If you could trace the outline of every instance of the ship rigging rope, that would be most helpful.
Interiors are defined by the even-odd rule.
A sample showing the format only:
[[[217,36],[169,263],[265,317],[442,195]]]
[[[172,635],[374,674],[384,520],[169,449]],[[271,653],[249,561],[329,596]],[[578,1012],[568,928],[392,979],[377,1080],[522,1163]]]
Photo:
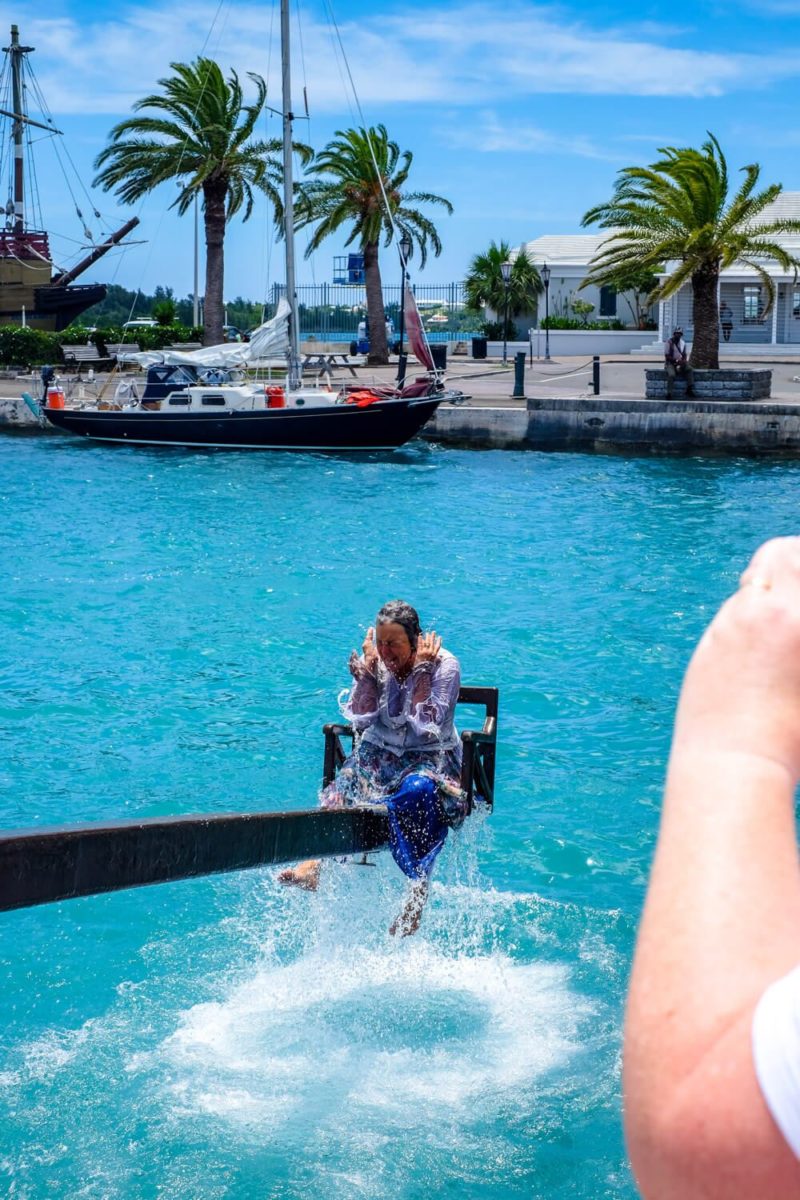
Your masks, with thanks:
[[[408,262],[403,255],[397,228],[385,188],[383,176],[378,164],[368,126],[363,112],[337,21],[330,0],[325,0],[325,6],[334,29],[335,35],[350,85],[361,125],[364,131],[383,201],[385,213],[392,232],[392,239],[397,246],[403,270],[404,284],[408,283]],[[432,361],[431,346],[424,325],[420,318],[419,326],[424,342]],[[403,293],[400,298],[401,307],[405,307],[405,296]]]
[[[104,219],[96,207],[93,198],[66,145],[59,142],[54,126],[51,135],[53,142],[53,149],[65,183],[76,212],[83,226],[83,233],[87,240],[94,246],[95,239],[85,223],[71,180],[74,177],[94,216],[102,225]],[[32,66],[25,62],[25,88],[30,90],[47,124],[53,126],[53,118]],[[35,162],[32,153],[29,157],[30,173],[35,177]],[[37,178],[36,185],[37,203],[41,212],[41,206],[38,200],[39,191]],[[65,158],[70,169],[71,176],[64,163]]]

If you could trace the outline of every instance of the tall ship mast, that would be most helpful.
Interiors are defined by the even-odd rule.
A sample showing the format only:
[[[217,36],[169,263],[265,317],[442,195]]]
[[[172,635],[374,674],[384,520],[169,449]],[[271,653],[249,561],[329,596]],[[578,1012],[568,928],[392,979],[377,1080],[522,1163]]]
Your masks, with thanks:
[[[102,284],[73,285],[73,281],[112,247],[120,242],[139,222],[135,217],[91,250],[82,260],[68,270],[54,267],[47,232],[32,226],[27,213],[28,202],[25,149],[26,132],[32,127],[45,130],[52,135],[62,136],[53,126],[30,118],[25,110],[25,88],[26,58],[35,48],[20,44],[18,25],[11,25],[11,44],[2,49],[9,58],[2,76],[6,86],[0,98],[0,121],[10,133],[3,136],[2,158],[10,167],[8,199],[3,211],[5,218],[0,234],[0,324],[24,324],[44,330],[61,331],[88,308],[105,298],[107,287]]]

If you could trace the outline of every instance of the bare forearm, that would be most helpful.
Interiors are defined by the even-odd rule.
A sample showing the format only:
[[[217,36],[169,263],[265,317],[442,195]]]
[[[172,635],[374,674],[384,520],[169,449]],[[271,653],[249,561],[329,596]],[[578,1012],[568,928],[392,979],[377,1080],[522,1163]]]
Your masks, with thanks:
[[[359,715],[376,712],[377,706],[377,682],[375,676],[365,671],[355,682],[350,699],[350,708],[354,714]]]
[[[658,846],[632,973],[625,1037],[625,1119],[631,1160],[645,1200],[780,1200],[800,1197],[800,1165],[770,1112],[756,1073],[752,1044],[753,1013],[767,987],[800,964],[800,882],[793,796],[800,776],[800,538],[769,541],[759,549],[742,575],[739,588],[723,605],[700,640],[686,674],[677,715]]]
[[[710,757],[699,749],[673,752],[666,792],[661,832],[634,963],[626,1020],[624,1081],[627,1130],[632,1159],[645,1197],[686,1199],[694,1195],[725,1198],[748,1194],[736,1191],[744,1176],[729,1143],[737,1144],[735,1130],[741,1126],[741,1144],[762,1135],[766,1162],[778,1140],[758,1091],[750,1057],[750,1024],[755,1004],[766,986],[800,962],[800,875],[796,845],[792,780],[783,765],[730,751]],[[714,1156],[720,1127],[727,1138],[712,1176],[719,1183],[720,1191],[703,1191],[703,1154]],[[780,1167],[792,1174],[793,1165],[785,1155]]]
[[[732,753],[716,756],[712,763],[691,753],[677,754],[670,767],[659,843],[637,948],[629,1004],[629,1020],[639,1040],[667,1014],[680,1014],[684,1017],[671,1054],[662,1056],[661,1067],[668,1080],[690,1069],[707,1044],[742,1006],[755,1000],[766,984],[800,961],[800,875],[795,838],[793,788],[785,769],[777,764]]]

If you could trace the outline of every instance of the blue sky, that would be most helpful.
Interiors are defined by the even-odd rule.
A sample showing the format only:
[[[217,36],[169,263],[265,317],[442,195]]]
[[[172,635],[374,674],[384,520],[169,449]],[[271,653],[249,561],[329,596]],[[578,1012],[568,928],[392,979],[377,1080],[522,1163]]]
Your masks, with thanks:
[[[455,205],[452,218],[431,209],[443,239],[443,254],[414,276],[422,284],[462,279],[471,257],[495,239],[516,245],[545,233],[578,232],[583,211],[609,197],[616,172],[625,165],[654,161],[658,146],[699,144],[710,129],[722,142],[732,172],[749,162],[762,164],[762,180],[800,191],[798,90],[800,1],[703,3],[669,14],[663,4],[623,2],[612,5],[461,2],[357,5],[350,0],[304,0],[294,24],[294,106],[302,112],[302,87],[307,91],[311,121],[297,123],[296,134],[319,149],[338,129],[360,123],[331,26],[336,19],[365,120],[385,124],[395,141],[415,154],[409,186],[445,196]],[[0,25],[6,45],[11,21],[19,25],[23,42],[37,48],[30,61],[55,123],[66,134],[60,147],[87,181],[112,124],[130,114],[132,102],[154,90],[172,61],[188,61],[203,52],[241,75],[255,71],[267,78],[271,102],[280,107],[277,5],[229,1],[110,6],[90,0],[54,0],[46,5],[4,7]],[[165,184],[136,210],[118,206],[110,193],[76,198],[95,237],[102,223],[90,215],[96,206],[106,228],[139,214],[142,244],[108,256],[83,278],[150,290],[170,284],[181,297],[192,291],[192,221],[169,212],[173,189]],[[226,241],[226,298],[263,299],[271,282],[282,278],[284,255],[273,239],[265,206],[245,224],[235,219]],[[42,210],[57,262],[74,259],[84,243],[71,196],[45,138],[36,155]],[[333,238],[309,261],[303,261],[303,234],[298,241],[300,283],[331,282],[333,256],[345,252],[344,239]],[[386,283],[397,273],[394,251],[384,253]],[[279,118],[265,118],[265,135],[280,136]]]

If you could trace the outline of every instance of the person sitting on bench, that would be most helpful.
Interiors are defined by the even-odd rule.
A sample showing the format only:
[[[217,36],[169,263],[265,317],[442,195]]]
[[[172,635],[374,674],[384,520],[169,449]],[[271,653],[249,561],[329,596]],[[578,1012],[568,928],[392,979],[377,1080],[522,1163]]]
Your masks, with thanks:
[[[672,399],[674,380],[679,375],[686,379],[686,396],[691,397],[695,396],[693,370],[688,361],[686,344],[683,339],[683,329],[678,326],[673,331],[672,337],[664,344],[665,362],[665,368],[667,379],[667,397]]]

